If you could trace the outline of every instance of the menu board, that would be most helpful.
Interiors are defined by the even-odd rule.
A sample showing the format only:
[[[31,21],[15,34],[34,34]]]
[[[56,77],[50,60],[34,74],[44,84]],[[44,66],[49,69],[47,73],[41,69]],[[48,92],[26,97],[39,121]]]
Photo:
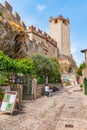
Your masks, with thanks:
[[[3,99],[1,106],[1,111],[6,112],[12,113],[14,108],[15,103],[16,101],[17,91],[6,91],[6,92]]]

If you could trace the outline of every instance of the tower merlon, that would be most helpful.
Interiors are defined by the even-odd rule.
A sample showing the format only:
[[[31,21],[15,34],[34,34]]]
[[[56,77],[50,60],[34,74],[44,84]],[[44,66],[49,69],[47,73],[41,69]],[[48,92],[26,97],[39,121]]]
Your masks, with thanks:
[[[24,22],[22,20],[21,25],[26,31],[26,26]]]
[[[52,23],[59,23],[57,22],[61,21],[66,24],[69,24],[70,22],[68,18],[65,19],[65,17],[64,19],[62,15],[60,15],[56,18],[50,17],[49,22]]]
[[[37,32],[42,35],[42,30],[38,29],[38,31]]]
[[[12,6],[6,1],[4,1],[4,6],[11,14],[12,12]]]
[[[46,38],[47,38],[47,33],[44,32],[43,36]]]
[[[29,26],[28,29],[29,32],[36,32],[36,26],[35,28],[32,24],[32,26]]]
[[[16,12],[15,11],[14,16],[20,23],[20,17],[18,13]]]

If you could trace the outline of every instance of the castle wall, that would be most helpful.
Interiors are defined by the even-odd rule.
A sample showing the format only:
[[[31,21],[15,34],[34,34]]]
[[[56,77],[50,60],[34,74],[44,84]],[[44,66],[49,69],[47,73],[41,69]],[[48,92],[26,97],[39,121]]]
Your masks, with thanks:
[[[31,55],[37,53],[43,54],[45,56],[53,57],[57,58],[57,47],[56,47],[52,44],[50,43],[52,42],[50,42],[44,38],[39,36],[39,35],[36,34],[32,32],[27,34],[29,35],[29,38],[33,43],[34,44],[30,43],[32,44],[31,47]]]
[[[18,13],[16,13],[12,14],[12,9],[11,5],[7,2],[5,1],[3,6],[0,2],[0,10],[2,13],[3,18],[6,20],[16,22],[17,24],[21,24],[20,21],[20,15],[19,17]]]
[[[56,40],[57,42],[57,46],[59,49],[59,53],[60,55],[71,56],[70,45],[70,35],[69,20],[67,19],[65,19],[61,16],[57,17],[59,18],[54,18],[50,17],[50,36]]]
[[[45,56],[51,57],[58,58],[58,55],[57,42],[53,40],[50,36],[45,33],[46,32],[42,33],[42,31],[40,29],[36,30],[37,29],[33,26],[29,26],[28,32],[27,33],[29,37],[30,40],[36,43],[34,44],[37,44],[38,48],[37,46],[38,49],[37,50],[33,48],[33,52],[32,51],[31,49],[31,53],[38,53],[43,54]]]

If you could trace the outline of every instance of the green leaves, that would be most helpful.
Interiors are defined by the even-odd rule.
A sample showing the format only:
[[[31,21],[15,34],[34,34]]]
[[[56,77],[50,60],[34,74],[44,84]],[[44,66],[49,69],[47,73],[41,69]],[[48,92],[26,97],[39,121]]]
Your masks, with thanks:
[[[60,69],[60,67],[58,61],[55,59],[50,58],[43,56],[39,54],[35,55],[31,58],[27,57],[27,58],[18,59],[14,60],[16,59],[11,59],[10,57],[6,55],[1,51],[0,52],[0,70],[2,74],[0,76],[1,76],[1,80],[0,82],[7,82],[7,76],[10,72],[17,73],[22,73],[26,74],[28,73],[33,77],[37,77],[39,83],[42,82],[40,83],[45,83],[46,79],[47,76],[48,78],[50,83],[52,83],[59,82],[61,78]],[[5,74],[6,75],[5,80],[3,74]]]
[[[82,68],[83,70],[86,66],[86,64],[87,63],[83,62],[78,69],[77,72],[78,75],[82,76]]]
[[[44,80],[46,77],[47,76],[49,80],[49,82],[53,83],[51,82],[59,82],[61,78],[59,77],[61,77],[60,73],[60,69],[58,61],[56,59],[52,59],[41,55],[40,54],[36,54],[38,55],[34,55],[32,58],[34,63],[34,74],[38,75],[36,76],[40,78],[37,78],[41,80],[42,81],[46,81]]]
[[[0,71],[12,72],[10,71],[16,72],[17,70],[17,66],[15,62],[16,61],[10,58],[10,57],[6,55],[1,51],[0,52]]]
[[[18,70],[20,73],[24,73],[25,74],[30,73],[31,75],[33,67],[33,63],[32,59],[31,59],[28,57],[26,58],[19,59],[15,62],[17,62]]]

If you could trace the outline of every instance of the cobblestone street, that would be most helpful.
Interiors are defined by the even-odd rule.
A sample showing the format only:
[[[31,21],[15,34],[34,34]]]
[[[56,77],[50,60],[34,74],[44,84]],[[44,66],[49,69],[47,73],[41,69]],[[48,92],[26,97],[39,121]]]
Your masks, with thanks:
[[[5,114],[0,113],[0,130],[87,130],[87,98],[80,89],[79,86],[71,85],[73,86],[68,86],[62,89],[61,91],[54,93],[52,97],[41,97],[34,101],[23,101],[23,110],[17,113],[14,113],[13,116]]]

